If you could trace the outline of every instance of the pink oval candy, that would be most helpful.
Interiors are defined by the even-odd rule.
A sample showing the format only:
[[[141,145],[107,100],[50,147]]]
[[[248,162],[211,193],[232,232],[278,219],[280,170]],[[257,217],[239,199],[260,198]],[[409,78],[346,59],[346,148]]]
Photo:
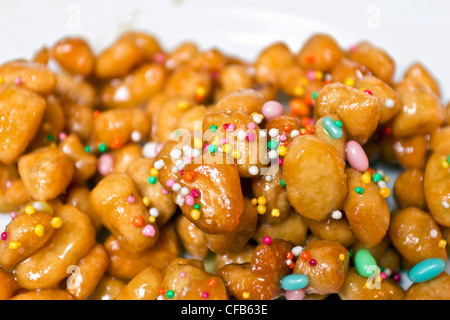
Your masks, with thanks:
[[[369,167],[369,162],[366,154],[364,150],[358,142],[352,140],[347,142],[346,147],[347,159],[349,163],[354,169],[359,171],[362,172],[366,171]]]
[[[97,167],[98,171],[101,175],[105,176],[111,173],[112,173],[113,169],[114,160],[111,154],[104,154],[99,157]]]
[[[195,200],[193,196],[191,195],[186,195],[185,199],[184,197],[185,203],[189,206],[193,206],[195,204]]]
[[[286,291],[285,296],[286,300],[303,300],[305,296],[305,292],[304,289],[300,289],[298,290],[292,290]]]
[[[262,113],[266,120],[269,121],[272,119],[277,117],[283,115],[284,111],[284,109],[283,105],[276,101],[267,101],[262,107]]]

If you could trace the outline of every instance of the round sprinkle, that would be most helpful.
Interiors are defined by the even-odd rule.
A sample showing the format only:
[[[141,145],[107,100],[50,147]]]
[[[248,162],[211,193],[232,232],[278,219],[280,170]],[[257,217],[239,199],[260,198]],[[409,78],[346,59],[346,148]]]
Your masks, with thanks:
[[[296,247],[292,248],[291,252],[292,252],[294,256],[298,256],[303,252],[304,248],[301,246],[294,246]]]
[[[269,130],[269,136],[273,138],[277,137],[279,134],[279,130],[275,128],[273,128]]]
[[[293,138],[299,135],[300,134],[299,130],[292,130],[290,136],[291,134],[291,138]]]
[[[435,229],[431,229],[429,233],[431,238],[437,238],[438,236],[438,231]]]
[[[445,209],[449,209],[450,208],[450,204],[446,201],[444,201],[446,200],[442,201],[441,205],[442,203],[442,205]]]
[[[278,149],[278,154],[281,156],[285,156],[287,152],[287,148],[284,146],[280,146]]]
[[[198,220],[200,217],[200,211],[196,209],[195,209],[193,210],[192,210],[190,214],[192,219],[194,220]]]
[[[211,153],[215,153],[217,150],[217,146],[213,144],[210,144],[208,147],[208,151]]]
[[[246,135],[245,131],[241,130],[238,130],[237,133],[237,139],[240,141],[244,141],[246,139]]]
[[[140,216],[134,216],[132,219],[132,224],[136,227],[142,227],[144,223],[144,219]]]
[[[35,226],[34,231],[34,232],[37,236],[42,237],[44,234],[45,229],[43,225],[41,224],[39,224]]]
[[[267,199],[265,197],[261,196],[260,198],[259,196],[257,200],[258,204],[263,205],[265,205],[267,203]]]
[[[154,223],[156,220],[157,219],[153,216],[149,216],[148,220],[150,223]]]
[[[51,222],[50,222],[53,228],[57,229],[61,227],[63,223],[62,219],[58,217],[53,217],[55,218],[52,218]]]
[[[280,210],[278,209],[274,209],[276,208],[272,209],[271,214],[273,217],[279,217],[280,215]]]
[[[311,259],[310,258],[309,263],[311,266],[316,266],[317,262],[315,259]]]
[[[107,151],[107,147],[104,143],[100,143],[99,142],[98,149],[100,153],[105,153]]]
[[[209,297],[209,293],[207,292],[202,292],[201,295],[203,299],[208,299]]]
[[[208,283],[209,288],[210,287],[214,287],[216,284],[216,280],[215,278],[211,278]]]
[[[174,291],[170,290],[168,290],[166,294],[166,296],[168,299],[172,299],[174,296]]]
[[[272,177],[270,176],[265,176],[265,181],[269,182],[272,181]]]
[[[267,245],[270,245],[272,242],[272,238],[269,236],[265,236],[263,239],[263,243]]]
[[[4,231],[1,235],[1,238],[4,242],[7,238],[7,233],[5,232]]]
[[[127,202],[131,204],[134,204],[135,203],[135,199],[133,195],[131,194],[130,194],[127,199]]]
[[[339,253],[339,260],[344,261],[345,259],[345,255],[341,253],[340,255]]]
[[[216,131],[218,127],[215,125],[211,125],[210,130],[211,132],[215,132]]]
[[[179,159],[181,157],[182,153],[182,151],[178,149],[173,149],[170,153],[170,157],[173,159]]]
[[[270,150],[268,153],[269,160],[270,159],[277,159],[278,157],[278,152],[275,150]]]
[[[244,292],[243,291],[242,296],[244,299],[248,299],[250,296],[249,292]]]
[[[178,183],[174,183],[172,187],[172,190],[176,192],[180,190],[181,189],[181,185]]]
[[[157,180],[157,178],[153,176],[150,176],[148,180],[149,183],[152,184],[156,184]]]
[[[364,189],[361,187],[357,187],[354,189],[356,193],[360,194],[360,195],[364,193]]]
[[[9,249],[13,250],[18,249],[21,245],[21,243],[20,242],[12,241],[9,244]]]
[[[257,166],[251,166],[248,170],[251,175],[257,175],[259,172],[259,170]]]
[[[156,230],[154,226],[150,224],[147,224],[142,230],[143,235],[149,237],[154,237],[156,234]]]
[[[43,211],[44,209],[44,205],[40,202],[34,202],[32,205],[35,209],[39,211]]]
[[[378,183],[378,182],[382,180],[382,178],[381,174],[377,173],[375,173],[372,178],[374,182]]]
[[[258,205],[257,207],[257,211],[260,215],[264,215],[266,213],[267,209],[265,205]]]
[[[349,79],[346,79],[344,83],[345,85],[353,87],[354,85],[354,80],[351,78],[347,78]]]
[[[444,249],[446,246],[447,245],[447,241],[443,239],[441,239],[438,243],[438,247]]]
[[[268,143],[268,148],[272,150],[274,150],[278,148],[278,144],[276,140],[270,140]]]
[[[389,188],[385,187],[382,187],[380,190],[380,192],[383,197],[383,198],[387,198],[389,197],[391,192]]]
[[[393,99],[388,98],[388,99],[385,100],[385,106],[386,108],[390,108],[394,107],[395,104]]]
[[[284,179],[281,179],[280,183],[283,187],[287,187],[286,186]]]
[[[35,213],[36,211],[36,209],[32,206],[28,206],[25,208],[25,212],[27,215],[31,215]]]
[[[256,198],[252,198],[251,203],[251,204],[255,206],[259,203],[258,202]]]
[[[158,217],[159,215],[159,210],[156,208],[152,208],[149,210],[149,214],[154,217]]]
[[[301,258],[306,261],[307,260],[310,258],[310,253],[306,251],[303,251],[301,254]]]
[[[338,210],[336,210],[332,212],[332,218],[336,220],[338,220],[342,218],[342,212]]]
[[[201,205],[200,207],[200,204],[195,204],[194,207],[194,209],[198,209],[196,210],[200,209]]]
[[[17,215],[17,213],[13,211],[13,212],[10,213],[10,217],[11,219],[15,219]]]

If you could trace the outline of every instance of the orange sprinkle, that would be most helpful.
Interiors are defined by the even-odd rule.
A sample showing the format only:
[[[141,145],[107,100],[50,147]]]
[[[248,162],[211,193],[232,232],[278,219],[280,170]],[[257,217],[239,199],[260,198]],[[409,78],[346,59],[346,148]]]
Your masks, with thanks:
[[[312,125],[309,125],[305,126],[306,133],[311,134],[313,134],[315,131],[315,127]]]
[[[316,59],[314,55],[308,55],[304,57],[304,62],[308,64],[312,64],[315,63]]]
[[[119,136],[115,136],[112,141],[111,144],[111,148],[115,149],[118,148],[119,148],[123,145],[123,141]]]
[[[285,132],[289,132],[291,129],[290,125],[287,124],[283,126],[283,131]]]
[[[283,144],[283,146],[287,146],[289,143],[289,141],[285,141]]]
[[[373,169],[369,167],[367,170],[370,174],[372,177],[374,173],[374,170]]]
[[[307,105],[303,100],[299,99],[293,99],[289,101],[289,106],[292,112],[297,115],[304,116],[309,115],[310,113],[310,106]]]
[[[307,260],[311,257],[310,256],[309,252],[305,251],[303,251],[301,255],[301,257],[303,260]]]
[[[162,295],[166,294],[165,293],[165,289],[164,288],[160,288],[159,290],[159,294]]]
[[[294,257],[293,253],[291,252],[287,252],[287,256],[286,254],[287,259],[288,259],[292,260]]]
[[[193,180],[193,179],[195,176],[195,172],[191,171],[187,171],[189,172],[185,172],[184,176],[184,180],[189,181]]]
[[[214,287],[216,284],[216,279],[212,278],[211,278],[208,283],[209,288],[210,287]]]
[[[144,223],[144,219],[143,218],[139,216],[135,216],[134,218],[133,216],[132,222],[135,227],[142,227]]]
[[[98,118],[99,114],[100,116],[100,111],[99,110],[95,110],[93,113],[93,117],[96,118]]]
[[[310,121],[310,118],[308,116],[304,116],[300,119],[300,123],[302,127],[307,127],[305,126],[309,125]]]
[[[308,95],[308,97],[307,95],[304,99],[306,104],[311,106],[315,104],[315,101],[313,97]]]

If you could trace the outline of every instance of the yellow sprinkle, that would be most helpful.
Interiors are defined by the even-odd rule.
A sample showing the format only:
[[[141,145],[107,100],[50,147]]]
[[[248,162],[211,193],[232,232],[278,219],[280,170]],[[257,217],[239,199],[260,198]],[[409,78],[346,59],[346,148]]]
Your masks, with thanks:
[[[45,229],[43,225],[41,224],[39,224],[35,226],[34,231],[34,232],[37,236],[42,237],[44,234]]]
[[[258,197],[257,202],[258,200],[258,204],[263,205],[265,205],[267,203],[267,199],[265,197],[261,196],[262,197]]]
[[[193,209],[190,214],[192,218],[192,219],[197,220],[200,218],[200,211],[196,209]]]
[[[0,84],[3,84],[4,82],[4,81],[3,77],[0,77]]]
[[[55,218],[52,218],[51,222],[50,222],[53,228],[57,229],[61,227],[63,223],[62,219],[58,217],[53,217]]]
[[[386,175],[384,177],[383,175],[383,179],[385,182],[389,182],[390,180],[390,176]]]
[[[450,164],[444,159],[443,161],[442,159],[441,165],[444,169],[448,169],[450,166]]]
[[[354,82],[353,78],[349,78],[347,79],[346,79],[344,84],[348,86],[354,87],[352,86],[354,86]]]
[[[25,212],[27,215],[31,215],[35,213],[36,211],[36,209],[32,206],[28,206],[25,208]]]
[[[280,213],[279,209],[272,209],[271,214],[273,217],[279,217],[280,215]]]
[[[339,253],[339,260],[344,261],[345,259],[345,255],[341,253],[340,255]]]
[[[156,220],[154,216],[149,216],[148,220],[150,223],[154,223]]]
[[[304,85],[308,84],[308,79],[304,77],[302,77],[300,81],[302,85]]]
[[[179,101],[177,104],[177,108],[181,110],[184,110],[188,108],[189,107],[189,103],[186,101]]]
[[[316,79],[321,80],[323,79],[323,72],[319,71],[317,71],[315,72],[316,78]]]
[[[257,211],[260,215],[264,215],[266,213],[267,209],[265,205],[258,205],[257,207]]]
[[[155,168],[151,168],[150,171],[150,175],[154,177],[157,177],[159,173],[159,171]]]
[[[258,203],[257,199],[255,198],[254,197],[251,201],[252,205],[257,205]]]
[[[211,143],[214,145],[218,146],[220,142],[220,140],[219,136],[215,136],[212,141]]]
[[[243,292],[242,296],[244,299],[248,299],[250,296],[249,292]]]
[[[229,144],[224,144],[223,147],[223,152],[226,153],[230,153],[232,150],[232,146]]]
[[[235,149],[235,150],[232,151],[232,155],[235,159],[239,159],[241,156],[241,155],[240,151]]]
[[[379,276],[376,278],[376,282],[381,283],[383,280],[381,276]]]
[[[205,87],[201,86],[198,86],[195,90],[195,95],[200,97],[204,97],[206,93],[206,91]]]
[[[380,189],[380,192],[383,197],[383,198],[387,198],[389,197],[391,192],[389,188],[385,187],[384,187]]]
[[[21,243],[20,242],[12,241],[9,244],[9,249],[13,249],[11,250],[18,249],[21,245]]]
[[[365,282],[364,286],[366,289],[371,289],[372,287],[372,283],[368,281],[366,281],[366,284]]]
[[[287,152],[287,148],[285,146],[282,146],[278,147],[278,154],[281,156],[285,156]]]
[[[307,134],[306,133],[306,130],[303,128],[300,129],[300,134],[303,135]]]
[[[371,177],[370,172],[366,171],[361,177],[361,181],[365,184],[369,184],[371,181]]]
[[[300,86],[296,86],[295,88],[294,86],[293,92],[295,96],[300,96],[304,95],[304,88]]]
[[[441,248],[445,248],[447,244],[447,241],[443,239],[441,239],[438,244],[438,247]]]
[[[146,196],[145,195],[142,199],[145,206],[149,206],[150,204],[150,199]]]
[[[194,139],[194,148],[199,149],[201,149],[203,145],[203,143],[201,139],[197,137],[195,138]]]

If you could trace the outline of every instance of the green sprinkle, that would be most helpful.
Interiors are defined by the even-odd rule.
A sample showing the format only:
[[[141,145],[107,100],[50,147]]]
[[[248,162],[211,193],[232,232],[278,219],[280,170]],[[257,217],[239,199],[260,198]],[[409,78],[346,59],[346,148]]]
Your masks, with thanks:
[[[102,153],[106,152],[107,148],[105,144],[104,143],[100,143],[98,146],[98,149],[100,153]]]
[[[208,147],[208,151],[211,153],[215,153],[217,149],[216,145],[212,144],[211,143]]]
[[[447,159],[447,161],[450,165],[450,153]]]
[[[268,148],[272,150],[273,150],[277,149],[278,145],[277,141],[273,140],[270,140],[268,143]]]
[[[217,126],[216,125],[212,125],[210,128],[211,133],[212,132],[215,132],[217,130]]]
[[[336,122],[335,120],[335,125],[339,127],[340,128],[342,128],[343,125],[341,121],[337,120]]]
[[[173,132],[175,136],[179,136],[179,130],[178,129]]]
[[[374,174],[373,179],[374,182],[377,182],[381,181],[382,177],[379,173],[375,173],[377,174]]]
[[[364,190],[362,187],[357,187],[353,190],[359,194],[363,194]]]
[[[284,187],[286,187],[286,185],[283,178],[282,180],[281,178],[280,184]]]
[[[157,178],[152,176],[150,176],[148,180],[150,184],[155,184],[157,182]]]
[[[90,146],[85,146],[84,150],[85,148],[85,152],[90,153],[91,151],[91,150]]]
[[[51,134],[47,136],[47,138],[49,141],[53,141],[54,139],[53,134],[52,136]]]
[[[313,92],[312,95],[312,97],[315,101],[317,97],[317,92]]]
[[[195,204],[194,207],[194,209],[198,209],[196,210],[200,209],[200,204]]]
[[[174,291],[170,290],[168,290],[166,294],[166,296],[168,299],[172,299],[174,296]]]

